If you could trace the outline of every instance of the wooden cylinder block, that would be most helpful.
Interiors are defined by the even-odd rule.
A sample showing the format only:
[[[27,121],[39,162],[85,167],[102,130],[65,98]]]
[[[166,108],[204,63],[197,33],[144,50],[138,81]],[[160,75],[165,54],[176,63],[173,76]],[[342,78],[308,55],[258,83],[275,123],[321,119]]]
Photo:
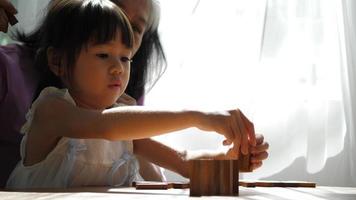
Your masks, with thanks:
[[[239,164],[238,160],[217,160],[203,159],[201,160],[193,160],[189,161],[190,167],[190,196],[214,196],[212,195],[221,196],[238,196],[238,178]]]

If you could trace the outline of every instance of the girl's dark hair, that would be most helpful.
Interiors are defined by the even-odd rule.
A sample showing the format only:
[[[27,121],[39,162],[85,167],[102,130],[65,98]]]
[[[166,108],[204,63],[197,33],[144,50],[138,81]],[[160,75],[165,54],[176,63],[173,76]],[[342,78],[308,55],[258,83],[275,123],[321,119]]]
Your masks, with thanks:
[[[122,36],[122,41],[128,48],[132,48],[133,44],[133,33],[128,19],[121,9],[109,0],[52,0],[48,6],[48,12],[40,26],[32,33],[28,35],[18,32],[16,36],[19,41],[23,42],[34,50],[35,60],[34,66],[39,70],[41,77],[36,97],[42,89],[48,86],[54,86],[59,88],[63,87],[62,80],[50,70],[48,64],[47,51],[50,47],[57,51],[60,55],[61,59],[65,58],[65,63],[59,67],[67,67],[69,81],[76,60],[82,48],[86,48],[88,43],[92,42],[100,44],[114,40],[119,30]]]
[[[133,62],[131,64],[131,68],[130,79],[126,91],[126,93],[133,97],[137,100],[144,96],[145,92],[150,90],[158,80],[164,72],[166,68],[166,59],[160,40],[158,32],[158,26],[160,18],[160,8],[158,4],[155,0],[151,0],[152,5],[151,8],[150,17],[147,31],[145,32],[143,36],[141,45],[137,52],[133,58]],[[30,35],[26,35],[18,32],[16,35],[16,39],[21,42],[33,49],[35,53],[40,45],[40,38],[42,37],[40,33],[40,28]],[[97,27],[92,26],[90,27],[96,30],[101,30],[102,26],[107,24],[103,22],[105,22],[106,18],[95,17],[102,24],[96,25]],[[46,81],[39,86],[39,92],[46,85]],[[120,3],[120,0],[112,0],[113,2]],[[95,15],[93,15],[89,18],[94,18]],[[86,34],[83,29],[82,34]],[[55,80],[54,77],[50,79]],[[59,79],[57,83],[60,83]],[[103,30],[108,30],[104,28]]]

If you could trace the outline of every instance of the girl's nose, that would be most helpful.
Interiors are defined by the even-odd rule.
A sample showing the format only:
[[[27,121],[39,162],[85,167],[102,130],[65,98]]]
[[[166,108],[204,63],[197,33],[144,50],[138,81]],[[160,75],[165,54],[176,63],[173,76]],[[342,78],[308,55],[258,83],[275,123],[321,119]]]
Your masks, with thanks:
[[[124,71],[124,67],[122,62],[121,62],[120,58],[116,58],[115,60],[114,58],[114,61],[112,65],[111,70],[110,72],[113,73],[117,73],[119,74],[123,72]]]

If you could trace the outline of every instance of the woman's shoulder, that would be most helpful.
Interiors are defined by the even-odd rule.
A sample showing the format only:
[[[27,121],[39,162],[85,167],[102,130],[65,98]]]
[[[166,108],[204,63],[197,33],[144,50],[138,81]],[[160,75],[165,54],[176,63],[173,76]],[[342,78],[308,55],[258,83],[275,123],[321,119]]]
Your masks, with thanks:
[[[23,56],[31,56],[33,52],[34,51],[30,48],[24,45],[20,44],[9,44],[7,45],[0,45],[0,55],[2,59],[13,60],[11,61],[18,59],[23,58]]]
[[[15,44],[10,44],[8,45],[0,45],[0,53],[2,54],[6,54],[10,53],[19,52],[25,50],[22,46],[23,45]]]

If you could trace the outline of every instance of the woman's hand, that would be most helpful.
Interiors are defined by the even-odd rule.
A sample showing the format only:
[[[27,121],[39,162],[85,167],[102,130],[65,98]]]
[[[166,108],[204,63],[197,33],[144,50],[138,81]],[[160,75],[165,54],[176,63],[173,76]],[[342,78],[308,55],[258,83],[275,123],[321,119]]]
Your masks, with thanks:
[[[198,128],[205,131],[214,131],[223,135],[227,138],[223,143],[225,145],[229,145],[233,143],[234,145],[233,149],[229,150],[229,156],[233,157],[238,158],[239,154],[240,146],[242,154],[247,155],[249,152],[249,146],[256,146],[256,139],[255,135],[254,126],[245,116],[239,109],[235,109],[237,110],[232,110],[224,112],[205,113],[205,117]]]
[[[262,166],[263,159],[264,160],[268,158],[268,153],[267,151],[269,147],[269,144],[266,142],[264,142],[264,138],[263,135],[259,134],[257,134],[256,137],[256,146],[252,146],[250,150],[251,150],[250,165],[252,170],[254,170]]]
[[[13,24],[14,22],[15,24],[17,20],[16,19],[13,15],[17,14],[17,11],[15,7],[11,4],[9,0],[0,0],[0,31],[5,32],[7,32],[9,22]]]

